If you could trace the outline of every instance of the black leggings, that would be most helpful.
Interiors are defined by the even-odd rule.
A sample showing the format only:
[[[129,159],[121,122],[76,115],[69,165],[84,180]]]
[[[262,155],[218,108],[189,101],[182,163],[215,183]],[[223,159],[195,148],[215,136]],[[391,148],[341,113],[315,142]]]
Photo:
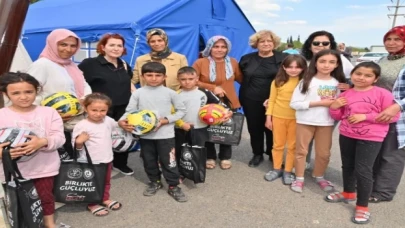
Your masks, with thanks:
[[[355,139],[340,135],[339,140],[341,155],[344,192],[352,193],[356,192],[356,182],[357,184],[357,205],[359,206],[368,207],[368,200],[371,194],[373,186],[373,166],[381,147],[382,142],[377,142],[365,140]]]

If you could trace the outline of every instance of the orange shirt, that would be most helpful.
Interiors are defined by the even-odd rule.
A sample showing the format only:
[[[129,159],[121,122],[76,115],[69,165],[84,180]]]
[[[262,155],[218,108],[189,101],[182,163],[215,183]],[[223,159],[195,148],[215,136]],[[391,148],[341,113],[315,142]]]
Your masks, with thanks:
[[[235,109],[240,108],[239,98],[238,97],[235,89],[234,82],[235,80],[240,83],[242,82],[242,76],[237,60],[231,57],[231,62],[233,69],[234,75],[227,80],[226,78],[225,61],[219,62],[216,63],[216,78],[215,82],[211,82],[210,79],[209,68],[210,62],[208,58],[200,58],[193,64],[193,68],[197,71],[199,78],[198,86],[206,89],[212,91],[218,86],[219,86],[225,91],[226,95],[232,103],[232,108]]]

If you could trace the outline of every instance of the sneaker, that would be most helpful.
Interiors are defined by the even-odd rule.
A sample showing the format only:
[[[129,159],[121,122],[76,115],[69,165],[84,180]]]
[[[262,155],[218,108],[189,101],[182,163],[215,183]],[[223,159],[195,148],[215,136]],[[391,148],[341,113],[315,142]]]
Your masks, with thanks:
[[[286,185],[291,185],[295,179],[295,176],[290,172],[284,172],[283,174],[282,181],[283,179],[283,184]]]
[[[305,181],[300,181],[296,180],[292,182],[291,186],[291,190],[298,193],[302,193],[303,192],[304,182]]]
[[[118,167],[113,166],[113,169],[123,174],[124,175],[128,175],[126,176],[133,175],[134,173],[134,171],[130,168],[128,166]]]
[[[268,173],[266,173],[264,177],[266,181],[273,181],[279,178],[283,175],[283,172],[280,170],[273,170],[269,171]]]
[[[144,196],[151,196],[155,195],[158,190],[162,188],[163,188],[163,186],[161,182],[159,181],[155,182],[149,182],[147,187],[143,193]]]
[[[183,192],[182,191],[180,187],[176,186],[174,187],[169,187],[168,192],[168,194],[172,196],[177,202],[187,202],[187,198]]]

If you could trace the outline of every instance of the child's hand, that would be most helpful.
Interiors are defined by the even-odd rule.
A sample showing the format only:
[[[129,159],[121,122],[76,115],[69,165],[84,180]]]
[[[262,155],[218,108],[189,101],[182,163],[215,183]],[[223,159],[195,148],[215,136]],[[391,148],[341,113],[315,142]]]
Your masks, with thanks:
[[[266,99],[263,104],[263,105],[267,110],[268,106],[268,99]]]
[[[63,121],[65,123],[71,120],[73,117],[72,115],[66,114],[62,116],[61,113],[63,112],[61,110],[57,110],[59,114],[60,114]]]
[[[119,126],[123,129],[128,132],[132,132],[134,130],[134,126],[133,125],[129,125],[127,120],[119,120],[118,123]]]
[[[228,121],[233,115],[233,112],[229,110],[224,116],[222,122],[224,123]]]
[[[186,123],[185,122],[182,126],[182,128],[183,130],[188,131],[192,128],[192,124]]]
[[[320,106],[330,107],[330,105],[336,100],[332,98],[328,98],[326,99],[321,100],[320,104],[322,105]]]
[[[376,118],[376,122],[381,123],[386,123],[390,122],[392,118],[393,118],[401,111],[401,107],[397,104],[393,104],[384,110],[380,113],[379,114]]]
[[[16,148],[11,150],[10,152],[13,153],[25,155],[29,155],[33,153],[39,149],[47,145],[48,144],[48,140],[45,138],[40,138],[36,136],[28,135],[27,135],[23,137],[25,137],[30,139],[30,141],[26,142],[16,146]]]
[[[273,126],[272,121],[272,116],[267,116],[266,118],[265,127],[272,131]]]
[[[82,133],[78,135],[75,141],[76,144],[80,144],[80,145],[85,143],[85,142],[89,140],[90,137],[88,133],[86,132],[82,132]]]
[[[365,120],[366,120],[366,115],[364,114],[355,114],[348,117],[348,119],[349,123],[354,124],[361,122]]]
[[[169,123],[168,119],[166,118],[161,118],[160,117],[159,122],[157,126],[154,130],[155,133],[160,127]]]
[[[331,110],[332,109],[338,109],[346,105],[347,105],[347,100],[343,97],[341,97],[337,99],[330,105]]]
[[[337,88],[340,90],[345,91],[349,89],[350,89],[350,85],[346,83],[339,83]]]
[[[4,147],[8,146],[10,143],[11,142],[4,142],[6,143],[1,143],[0,146],[0,158],[2,158],[2,155]]]

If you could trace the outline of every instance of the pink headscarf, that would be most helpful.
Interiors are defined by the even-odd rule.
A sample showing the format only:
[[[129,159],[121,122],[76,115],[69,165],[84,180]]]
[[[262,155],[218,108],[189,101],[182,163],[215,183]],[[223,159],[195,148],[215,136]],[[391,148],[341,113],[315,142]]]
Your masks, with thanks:
[[[65,68],[72,79],[73,80],[76,94],[79,99],[83,97],[84,95],[85,80],[82,72],[77,66],[71,59],[64,59],[59,56],[57,49],[57,43],[60,41],[65,39],[69,37],[75,37],[78,41],[77,49],[74,55],[80,48],[81,40],[76,34],[69,30],[65,29],[55,29],[47,36],[46,45],[42,52],[40,56],[48,59],[63,66]]]

